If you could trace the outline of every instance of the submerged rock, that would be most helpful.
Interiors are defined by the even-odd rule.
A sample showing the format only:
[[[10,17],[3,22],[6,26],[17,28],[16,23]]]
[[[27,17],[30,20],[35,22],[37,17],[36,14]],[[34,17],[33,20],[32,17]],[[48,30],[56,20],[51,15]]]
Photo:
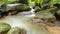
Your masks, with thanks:
[[[10,30],[11,26],[9,24],[2,22],[0,22],[0,34],[5,34]]]
[[[26,34],[26,31],[23,29],[18,28],[20,27],[13,27],[15,28],[11,28],[9,32],[6,34]]]

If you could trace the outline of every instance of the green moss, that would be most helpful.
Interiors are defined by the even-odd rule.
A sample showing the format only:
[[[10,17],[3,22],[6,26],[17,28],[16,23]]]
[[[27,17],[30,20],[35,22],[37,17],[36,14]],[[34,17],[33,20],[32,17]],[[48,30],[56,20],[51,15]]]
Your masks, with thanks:
[[[31,9],[28,5],[24,4],[21,4],[14,7],[18,10],[24,11],[27,11]]]
[[[15,28],[11,28],[9,32],[6,34],[24,34],[22,33],[26,34],[25,31],[24,31],[18,27],[13,27]]]
[[[36,13],[36,17],[38,17],[40,19],[46,19],[55,18],[52,13],[51,13],[47,10],[42,10],[44,11],[40,11]]]
[[[5,33],[10,30],[11,26],[8,24],[4,22],[0,22],[0,34]]]

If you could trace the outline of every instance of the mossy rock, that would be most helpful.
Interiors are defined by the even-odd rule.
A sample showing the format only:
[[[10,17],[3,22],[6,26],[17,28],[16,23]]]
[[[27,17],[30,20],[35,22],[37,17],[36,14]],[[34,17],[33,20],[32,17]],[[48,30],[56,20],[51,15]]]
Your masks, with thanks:
[[[20,5],[15,6],[16,9],[22,11],[28,11],[32,9],[27,5],[25,4],[20,4]]]
[[[28,6],[29,5],[18,3],[14,4],[7,4],[6,9],[7,10],[13,10],[24,11],[28,11],[32,9]],[[11,5],[13,6],[10,6]]]
[[[26,31],[25,30],[18,27],[13,27],[15,28],[11,28],[10,31],[6,34],[26,34]]]
[[[8,24],[4,22],[0,22],[0,34],[5,34],[10,30],[11,26]]]
[[[32,18],[32,23],[39,23],[37,24],[43,23],[48,25],[51,26],[51,25],[54,26],[54,23],[56,19],[54,15],[49,11],[45,10],[37,12],[34,18]]]
[[[44,11],[40,11],[36,13],[36,16],[40,18],[45,19],[54,18],[53,14],[46,10],[42,10]]]

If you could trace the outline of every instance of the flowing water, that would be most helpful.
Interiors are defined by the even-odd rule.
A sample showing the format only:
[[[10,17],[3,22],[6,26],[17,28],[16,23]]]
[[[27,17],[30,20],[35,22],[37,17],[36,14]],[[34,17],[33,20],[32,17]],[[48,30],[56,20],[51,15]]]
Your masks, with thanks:
[[[11,16],[7,16],[7,17],[0,20],[0,22],[5,22],[9,24],[13,27],[18,27],[26,29],[27,33],[28,34],[49,34],[49,32],[45,27],[41,25],[37,25],[33,24],[26,20],[29,20],[30,18],[35,16],[34,12],[31,12],[35,10],[33,8],[32,10],[28,12],[24,12],[17,14],[19,15]]]

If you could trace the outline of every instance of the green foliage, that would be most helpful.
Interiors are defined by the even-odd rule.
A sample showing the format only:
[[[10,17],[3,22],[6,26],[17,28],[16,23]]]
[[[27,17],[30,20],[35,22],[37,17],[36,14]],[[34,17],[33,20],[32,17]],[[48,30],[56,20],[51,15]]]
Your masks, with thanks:
[[[36,6],[35,8],[35,12],[40,11],[42,9],[40,7]]]
[[[44,3],[43,2],[43,0],[35,0],[35,3],[40,4]]]
[[[60,17],[60,10],[58,10],[57,13]]]
[[[16,1],[20,1],[18,0],[3,0],[3,2],[8,3],[15,2]]]
[[[36,0],[31,0],[33,2]]]
[[[60,4],[60,0],[51,0],[50,3],[55,4],[57,3]]]

